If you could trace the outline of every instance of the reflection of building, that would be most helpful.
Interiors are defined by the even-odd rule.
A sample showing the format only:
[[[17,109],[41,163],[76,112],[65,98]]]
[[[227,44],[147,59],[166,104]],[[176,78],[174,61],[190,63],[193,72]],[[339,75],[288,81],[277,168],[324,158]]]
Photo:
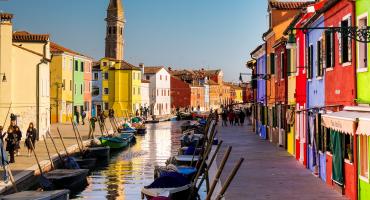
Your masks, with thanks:
[[[144,69],[144,79],[150,81],[149,87],[150,89],[150,109],[153,115],[167,115],[171,113],[171,106],[170,85],[171,83],[170,79],[170,75],[168,71],[162,66],[156,67],[146,67],[142,66]]]
[[[71,50],[55,43],[51,42],[50,46],[50,50],[52,57],[50,68],[50,77],[51,81],[50,85],[51,101],[51,119],[52,123],[58,122],[63,123],[68,122],[69,118],[73,115],[73,106],[80,111],[84,109],[89,117],[90,112],[91,98],[90,88],[91,72],[91,65],[92,59],[77,52]]]
[[[0,116],[4,124],[8,125],[10,112],[18,116],[17,122],[22,132],[25,132],[30,122],[35,123],[37,129],[39,130],[40,136],[45,134],[50,128],[50,92],[49,88],[50,82],[50,49],[49,35],[39,34],[33,34],[26,32],[17,32],[13,33],[12,19],[14,15],[6,13],[0,13],[0,70],[1,74],[0,85]]]

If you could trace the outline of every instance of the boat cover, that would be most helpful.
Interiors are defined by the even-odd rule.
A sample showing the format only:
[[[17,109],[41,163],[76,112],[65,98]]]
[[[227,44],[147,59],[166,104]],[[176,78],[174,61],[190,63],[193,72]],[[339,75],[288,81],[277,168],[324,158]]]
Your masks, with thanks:
[[[190,184],[190,181],[185,177],[179,173],[175,172],[167,172],[167,173],[160,177],[155,180],[149,185],[144,187],[147,188],[172,188],[181,187]]]

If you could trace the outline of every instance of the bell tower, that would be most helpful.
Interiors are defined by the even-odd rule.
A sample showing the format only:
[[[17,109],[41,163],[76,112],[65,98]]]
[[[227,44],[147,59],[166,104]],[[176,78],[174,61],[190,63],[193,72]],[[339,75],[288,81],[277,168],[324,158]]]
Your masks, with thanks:
[[[122,0],[110,0],[110,2],[107,10],[106,27],[105,51],[105,57],[113,58],[117,60],[123,60],[124,54],[124,28],[126,21],[124,16],[124,12],[122,2]]]

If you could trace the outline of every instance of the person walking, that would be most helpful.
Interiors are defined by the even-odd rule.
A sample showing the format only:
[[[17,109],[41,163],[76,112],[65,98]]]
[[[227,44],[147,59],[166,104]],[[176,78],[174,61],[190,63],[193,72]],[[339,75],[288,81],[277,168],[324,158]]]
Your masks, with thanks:
[[[20,144],[22,136],[22,133],[19,127],[17,126],[15,126],[14,131],[14,132],[17,136],[17,138],[15,150],[16,156],[19,156],[20,154]]]
[[[227,116],[228,118],[227,110],[224,110],[221,115],[222,119],[222,126],[228,127],[227,126]]]
[[[228,115],[229,122],[232,127],[234,124],[234,120],[235,114],[233,110],[231,108]]]
[[[243,126],[245,118],[245,114],[243,110],[241,109],[239,114],[239,118],[241,126]]]
[[[29,125],[28,129],[27,130],[25,144],[26,148],[27,146],[28,152],[28,156],[29,158],[32,152],[32,144],[35,149],[35,145],[37,134],[37,132],[35,128],[34,127],[33,123],[31,122]]]
[[[3,126],[0,126],[0,138],[2,142],[3,144],[4,142],[4,138],[6,133],[3,133]]]
[[[218,124],[219,118],[218,110],[216,108],[214,115],[215,113],[215,119]]]
[[[79,124],[80,114],[76,108],[75,113],[77,126]]]
[[[82,118],[82,125],[85,125],[85,121],[86,115],[87,115],[85,110],[82,110],[81,116]]]
[[[234,112],[234,125],[236,126],[240,126],[239,112],[238,114],[238,112]]]
[[[93,139],[95,138],[94,134],[95,130],[95,124],[97,120],[95,117],[91,117],[89,121],[89,130],[88,139]]]
[[[17,134],[12,130],[14,129],[10,126],[7,131],[7,138],[5,139],[7,143],[6,144],[6,151],[8,151],[10,158],[10,163],[15,163],[15,159],[14,155],[16,148],[17,138]]]

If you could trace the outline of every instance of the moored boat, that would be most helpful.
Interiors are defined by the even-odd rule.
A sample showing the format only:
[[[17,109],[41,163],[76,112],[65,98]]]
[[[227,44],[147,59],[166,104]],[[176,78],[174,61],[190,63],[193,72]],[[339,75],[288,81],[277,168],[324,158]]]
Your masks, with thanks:
[[[136,142],[136,139],[133,133],[120,133],[120,137],[124,139],[125,140],[127,140],[130,144]]]
[[[75,191],[86,186],[87,184],[87,180],[86,178],[88,174],[89,170],[87,169],[57,169],[44,174],[45,178],[52,183],[54,189],[68,189],[72,191]]]
[[[69,190],[55,190],[53,191],[27,191],[19,192],[12,194],[0,197],[0,200],[68,200],[69,198]]]
[[[81,169],[88,169],[90,170],[95,168],[96,163],[97,159],[95,158],[76,158],[73,160],[75,160]]]
[[[143,128],[138,128],[136,132],[138,134],[142,135],[146,134],[146,128],[145,127]]]
[[[108,146],[90,146],[92,147],[88,147],[88,149],[86,151],[85,157],[92,158],[102,159],[106,159],[109,158],[110,154],[110,147]]]
[[[129,145],[129,141],[128,140],[123,138],[119,136],[117,138],[117,136],[115,137],[100,137],[99,140],[100,140],[102,145],[105,146],[109,146],[111,150],[116,149],[121,149],[127,147]]]

